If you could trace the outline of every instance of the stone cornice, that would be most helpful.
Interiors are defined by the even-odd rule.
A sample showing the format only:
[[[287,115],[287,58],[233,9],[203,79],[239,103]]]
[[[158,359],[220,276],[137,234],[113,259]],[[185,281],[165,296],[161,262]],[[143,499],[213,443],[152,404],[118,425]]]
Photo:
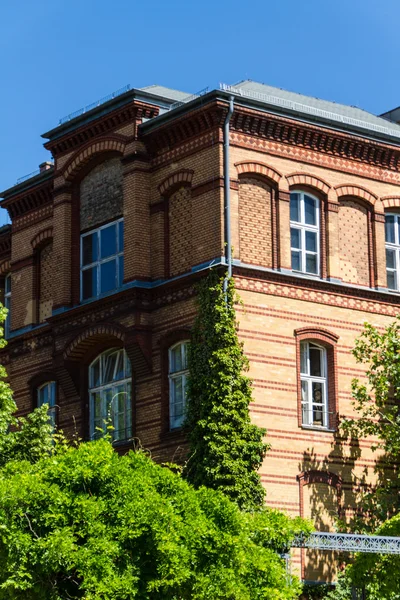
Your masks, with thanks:
[[[11,254],[11,227],[9,230],[3,233],[0,233],[0,257],[3,259]]]
[[[247,109],[243,107],[237,107],[232,116],[231,123],[231,131],[288,144],[334,156],[354,160],[392,170],[398,171],[400,166],[400,146],[393,145],[367,139],[360,136],[338,132],[321,126],[316,126],[292,119],[281,117],[265,112]],[[257,144],[255,140],[253,148],[257,149]]]
[[[2,208],[6,208],[12,220],[13,219],[38,208],[48,203],[52,203],[53,179],[48,180],[31,188],[16,194],[2,201],[1,204]]]
[[[45,148],[51,151],[53,156],[56,157],[66,152],[74,151],[81,146],[89,142],[99,136],[104,136],[118,129],[125,124],[130,123],[146,118],[151,118],[157,115],[159,108],[157,107],[133,100],[132,102],[122,107],[97,118],[53,140],[48,141],[44,144]]]
[[[233,144],[238,136],[247,136],[254,150],[264,151],[265,141],[294,147],[305,152],[310,152],[345,160],[396,173],[400,173],[400,145],[373,140],[355,134],[338,131],[319,125],[315,125],[291,118],[236,105],[231,120],[230,128]],[[164,123],[158,127],[149,131],[139,128],[139,135],[151,153],[154,165],[160,161],[161,156],[166,154],[213,130],[220,130],[220,138],[223,124],[227,111],[227,105],[219,100],[215,100]],[[192,152],[190,146],[181,155]]]
[[[222,127],[228,109],[226,104],[218,101],[214,101],[187,113],[175,119],[166,122],[156,129],[147,132],[139,130],[139,137],[145,141],[147,147],[152,154],[156,154],[164,152],[176,147],[190,139],[193,139],[209,131]]]

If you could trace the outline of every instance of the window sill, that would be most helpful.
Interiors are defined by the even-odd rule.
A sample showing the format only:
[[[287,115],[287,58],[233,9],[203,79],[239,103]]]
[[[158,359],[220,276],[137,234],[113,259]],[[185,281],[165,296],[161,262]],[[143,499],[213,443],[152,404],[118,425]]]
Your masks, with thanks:
[[[302,423],[301,428],[302,429],[309,431],[315,431],[325,433],[336,433],[336,429],[332,429],[330,428],[317,426],[309,425],[303,425]]]

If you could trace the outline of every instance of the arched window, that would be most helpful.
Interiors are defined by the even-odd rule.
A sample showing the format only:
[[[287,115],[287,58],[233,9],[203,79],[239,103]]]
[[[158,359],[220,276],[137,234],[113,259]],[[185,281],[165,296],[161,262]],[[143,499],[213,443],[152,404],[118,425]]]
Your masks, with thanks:
[[[89,368],[89,399],[90,421],[90,439],[95,439],[102,436],[102,432],[106,431],[108,422],[111,421],[113,427],[112,436],[115,441],[128,439],[132,436],[131,387],[131,364],[124,350],[113,348],[102,353],[92,362]]]
[[[6,318],[5,325],[5,338],[9,337],[11,320],[11,274],[7,274],[5,277],[5,283],[4,302],[5,308],[9,309],[8,310],[8,314]]]
[[[187,359],[188,340],[180,342],[169,348],[169,422],[171,430],[181,427],[184,421],[186,410],[186,383],[188,374]]]
[[[291,256],[292,270],[313,275],[319,275],[320,254],[319,225],[320,218],[319,213],[319,200],[305,192],[298,191],[290,193],[290,224],[291,246]]]
[[[38,408],[45,404],[49,404],[48,415],[54,429],[55,428],[56,422],[56,381],[48,381],[43,384],[37,388],[37,402]]]
[[[400,214],[385,214],[385,230],[386,252],[387,284],[388,289],[399,291],[400,289]]]
[[[327,389],[327,362],[326,349],[312,342],[304,341],[300,343],[300,368],[301,390],[302,416],[302,424],[307,426],[328,427],[329,424]]]

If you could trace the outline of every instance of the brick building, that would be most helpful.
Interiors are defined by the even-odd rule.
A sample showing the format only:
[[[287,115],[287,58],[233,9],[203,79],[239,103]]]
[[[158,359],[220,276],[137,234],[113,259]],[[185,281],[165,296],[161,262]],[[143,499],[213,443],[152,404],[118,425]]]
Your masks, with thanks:
[[[55,162],[42,164],[39,172],[2,193],[2,206],[7,209],[13,224],[0,229],[0,279],[3,301],[11,308],[7,323],[8,346],[0,355],[6,366],[21,415],[44,402],[50,402],[52,419],[65,431],[92,440],[110,409],[113,416],[115,443],[123,450],[132,446],[132,438],[139,439],[156,460],[181,460],[186,443],[181,429],[184,407],[186,346],[194,316],[195,283],[213,266],[225,265],[226,213],[224,197],[229,190],[233,272],[243,305],[238,308],[239,332],[249,358],[254,385],[253,420],[266,428],[272,446],[261,471],[270,506],[314,519],[318,528],[330,528],[336,515],[352,515],[365,468],[373,478],[374,457],[369,439],[350,445],[338,435],[338,415],[351,415],[350,379],[363,374],[349,353],[366,320],[382,328],[397,314],[400,296],[400,128],[395,110],[380,118],[364,111],[287,92],[249,81],[194,97],[159,86],[129,90],[63,121],[42,137]],[[305,579],[316,580],[320,556],[295,554]],[[332,560],[323,562],[323,578],[331,578],[335,566]],[[224,144],[224,126],[230,116],[228,143]],[[233,115],[227,114],[233,97]]]

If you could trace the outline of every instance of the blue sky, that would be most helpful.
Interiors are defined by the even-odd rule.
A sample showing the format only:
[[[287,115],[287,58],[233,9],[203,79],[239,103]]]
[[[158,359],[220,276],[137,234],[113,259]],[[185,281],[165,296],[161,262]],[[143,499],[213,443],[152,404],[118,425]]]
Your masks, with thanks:
[[[45,0],[9,2],[0,2],[0,129],[1,133],[0,160],[0,190],[12,186],[18,178],[36,169],[39,163],[51,158],[42,145],[40,134],[57,125],[59,118],[128,84],[139,87],[156,83],[193,93],[207,86],[214,89],[220,82],[231,83],[248,78],[301,93],[360,107],[377,114],[400,105],[400,84],[399,75],[400,37],[397,32],[400,19],[400,2],[393,0],[254,0],[239,2],[235,0],[205,0],[194,3],[179,0],[144,2],[130,0]]]

